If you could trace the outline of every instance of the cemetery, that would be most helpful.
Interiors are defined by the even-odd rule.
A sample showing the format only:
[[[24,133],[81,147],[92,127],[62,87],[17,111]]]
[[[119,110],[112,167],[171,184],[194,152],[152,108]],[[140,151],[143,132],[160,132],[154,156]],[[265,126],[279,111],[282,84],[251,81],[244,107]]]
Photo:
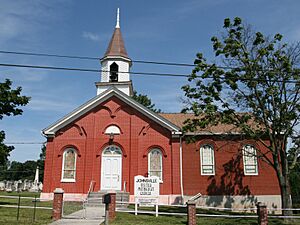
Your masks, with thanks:
[[[9,192],[38,192],[42,191],[43,186],[42,182],[37,182],[25,179],[26,180],[10,181],[5,181],[7,180],[0,181],[0,192],[4,192],[2,191]]]

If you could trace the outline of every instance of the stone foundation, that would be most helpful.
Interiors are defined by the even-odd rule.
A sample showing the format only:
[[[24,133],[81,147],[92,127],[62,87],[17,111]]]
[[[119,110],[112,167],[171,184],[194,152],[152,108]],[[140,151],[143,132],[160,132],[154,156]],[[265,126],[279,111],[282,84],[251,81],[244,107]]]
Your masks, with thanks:
[[[66,201],[82,201],[82,200],[87,198],[87,194],[73,193],[64,193],[63,200]],[[41,201],[44,201],[53,200],[54,194],[52,193],[43,193],[43,191],[40,195]]]
[[[261,202],[267,206],[267,208],[281,208],[281,196],[279,195],[267,195],[245,196],[212,196],[202,195],[197,201],[197,206],[208,206],[212,207],[229,208],[256,208],[256,203]],[[268,213],[272,214],[280,214],[282,210],[275,210]],[[184,203],[188,201],[192,196],[184,196]],[[254,212],[257,210],[252,210],[250,211]]]
[[[264,203],[268,208],[281,208],[281,195],[257,195],[255,196],[201,196],[197,201],[197,206],[206,206],[226,208],[256,208],[256,203],[260,202]],[[159,195],[159,204],[174,205],[184,204],[193,196],[184,196],[183,202],[180,195]],[[81,201],[87,198],[87,194],[73,193],[64,193],[64,200],[69,201]],[[53,193],[41,193],[40,197],[42,201],[43,200],[53,200]],[[275,210],[268,213],[270,214],[280,214],[282,210]],[[129,195],[129,202],[135,202],[134,195]]]

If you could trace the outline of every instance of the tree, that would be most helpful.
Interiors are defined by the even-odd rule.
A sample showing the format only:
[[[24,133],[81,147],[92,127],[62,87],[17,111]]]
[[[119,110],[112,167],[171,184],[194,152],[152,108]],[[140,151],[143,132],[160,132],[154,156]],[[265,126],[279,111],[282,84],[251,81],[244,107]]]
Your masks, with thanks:
[[[44,174],[44,167],[46,155],[46,146],[47,145],[43,144],[41,150],[41,152],[39,156],[40,157],[37,161],[37,165],[39,166],[39,179],[42,183],[43,182]]]
[[[187,120],[184,129],[190,131],[194,131],[198,128],[219,123],[234,124],[242,134],[263,144],[269,150],[268,154],[259,153],[258,157],[268,163],[275,170],[281,190],[282,208],[291,208],[292,204],[290,197],[291,192],[289,179],[290,171],[288,160],[288,152],[287,145],[289,137],[296,134],[299,123],[300,97],[300,71],[297,67],[300,59],[300,43],[289,45],[282,43],[282,35],[277,34],[272,37],[266,37],[260,32],[254,33],[250,27],[242,23],[241,18],[235,18],[233,22],[229,19],[224,19],[224,26],[225,32],[221,38],[215,37],[211,39],[215,56],[215,62],[210,64],[201,53],[197,54],[194,68],[188,79],[190,83],[182,87],[188,102],[184,112],[191,111],[196,115],[196,119]],[[283,212],[288,215],[291,212]]]
[[[292,138],[292,146],[289,150],[288,161],[289,161],[290,175],[291,193],[293,204],[293,206],[297,205],[296,208],[300,205],[300,188],[299,190],[300,182],[300,158],[299,154],[300,150],[300,137],[298,136]]]
[[[23,106],[27,104],[29,102],[30,98],[25,96],[21,96],[21,87],[17,87],[16,89],[12,89],[11,87],[12,83],[10,80],[6,79],[4,83],[0,83],[0,120],[2,120],[4,116],[21,115],[23,111],[17,106]],[[5,137],[5,133],[2,129],[2,131],[0,131],[0,165],[5,165],[7,161],[9,154],[14,148],[13,146],[8,146],[4,143]]]
[[[147,95],[137,94],[136,90],[135,92],[134,90],[132,98],[138,102],[154,112],[159,113],[161,113],[161,110],[155,108],[155,104],[152,104],[152,102],[150,98]]]

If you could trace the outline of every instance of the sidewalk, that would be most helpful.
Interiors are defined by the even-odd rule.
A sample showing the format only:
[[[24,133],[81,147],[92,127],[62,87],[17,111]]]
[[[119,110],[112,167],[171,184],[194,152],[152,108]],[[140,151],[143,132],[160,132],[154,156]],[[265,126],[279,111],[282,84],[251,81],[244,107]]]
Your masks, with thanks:
[[[62,219],[56,221],[50,224],[51,225],[71,225],[75,224],[94,225],[98,225],[104,222],[105,210],[105,208],[103,207],[87,207],[86,210],[86,219],[83,219],[84,211],[82,210],[80,210],[69,215]]]

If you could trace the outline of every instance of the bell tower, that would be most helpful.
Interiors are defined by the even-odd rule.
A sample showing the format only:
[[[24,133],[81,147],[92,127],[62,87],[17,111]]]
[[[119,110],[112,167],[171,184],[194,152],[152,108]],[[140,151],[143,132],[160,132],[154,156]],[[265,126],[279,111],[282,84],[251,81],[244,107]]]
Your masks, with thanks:
[[[96,83],[97,91],[97,96],[103,92],[108,89],[112,86],[114,86],[121,91],[130,96],[132,96],[133,92],[132,83],[130,79],[130,69],[132,62],[127,53],[120,29],[120,20],[119,7],[117,10],[117,20],[114,32],[111,39],[108,47],[104,55],[100,60],[101,66],[101,81]]]

